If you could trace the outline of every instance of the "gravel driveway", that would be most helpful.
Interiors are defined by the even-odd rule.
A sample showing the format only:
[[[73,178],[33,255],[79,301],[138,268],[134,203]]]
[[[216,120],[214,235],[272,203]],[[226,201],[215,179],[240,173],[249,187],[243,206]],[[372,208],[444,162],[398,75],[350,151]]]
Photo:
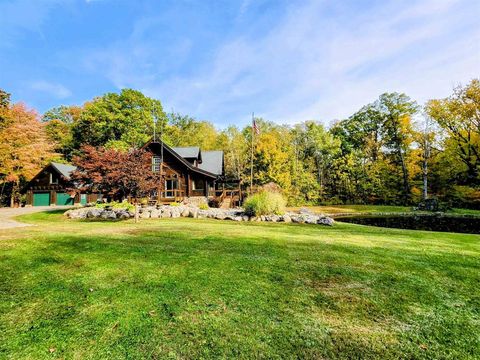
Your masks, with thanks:
[[[58,206],[54,207],[46,206],[38,206],[36,207],[12,208],[0,208],[0,229],[4,229],[20,227],[31,226],[31,224],[22,223],[12,219],[12,218],[20,215],[34,213],[36,212],[49,211],[61,209],[68,209],[72,206]]]

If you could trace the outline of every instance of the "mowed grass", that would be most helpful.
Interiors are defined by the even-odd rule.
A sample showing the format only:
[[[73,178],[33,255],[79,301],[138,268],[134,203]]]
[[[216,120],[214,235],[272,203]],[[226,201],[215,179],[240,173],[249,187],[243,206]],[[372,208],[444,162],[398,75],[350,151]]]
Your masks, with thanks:
[[[22,217],[38,226],[0,232],[0,358],[11,359],[162,359],[235,358],[416,359],[474,359],[480,356],[480,235],[437,233],[374,228],[340,223],[331,228],[293,224],[249,223],[193,219],[167,219],[109,223],[65,220],[60,213],[40,213]]]

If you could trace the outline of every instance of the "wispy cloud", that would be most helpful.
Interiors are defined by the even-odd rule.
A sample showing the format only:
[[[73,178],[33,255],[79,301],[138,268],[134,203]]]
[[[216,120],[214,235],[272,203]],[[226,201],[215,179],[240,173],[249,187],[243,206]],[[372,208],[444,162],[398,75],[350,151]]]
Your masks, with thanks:
[[[447,96],[458,82],[466,82],[479,75],[480,61],[480,3],[476,0],[413,0],[407,4],[395,0],[377,1],[346,1],[338,2],[311,0],[300,2],[273,0],[226,2],[221,4],[176,2],[160,5],[156,2],[146,0],[134,16],[126,15],[135,6],[125,3],[108,12],[116,15],[104,22],[95,22],[96,28],[81,34],[76,29],[95,16],[102,18],[101,10],[84,5],[86,0],[77,0],[75,5],[65,10],[75,14],[75,30],[69,30],[82,40],[66,46],[65,39],[58,41],[61,47],[47,53],[42,72],[28,73],[32,78],[50,79],[49,83],[36,84],[36,90],[51,94],[58,98],[70,96],[70,91],[59,83],[76,90],[70,101],[81,101],[103,92],[128,87],[136,88],[161,100],[166,108],[190,114],[201,119],[208,119],[219,125],[248,123],[251,111],[270,120],[289,123],[312,119],[328,122],[333,119],[344,118],[385,91],[405,92],[421,103],[432,97]],[[45,26],[48,13],[59,0],[15,0],[10,7],[0,3],[0,41],[8,37],[14,45],[15,35],[50,30],[50,36],[66,25],[59,21],[56,29]],[[28,7],[24,30],[18,4]],[[118,21],[123,25],[117,31],[108,31],[118,26]]]
[[[43,92],[53,96],[58,99],[64,99],[70,97],[72,94],[70,90],[61,84],[48,82],[43,80],[39,80],[41,81],[36,81],[31,84],[30,87],[33,90]]]
[[[474,15],[475,2],[443,1],[430,0],[405,7],[395,2],[357,14],[341,7],[327,7],[326,3],[313,1],[300,8],[291,7],[288,15],[265,35],[255,39],[240,36],[219,47],[211,63],[202,67],[196,77],[175,77],[156,84],[140,84],[146,91],[185,111],[228,123],[241,117],[246,120],[252,109],[269,119],[280,122],[294,122],[307,119],[318,119],[326,121],[347,116],[385,91],[405,91],[421,102],[430,97],[447,95],[454,81],[465,81],[478,74],[480,29]],[[324,15],[333,12],[334,16]]]

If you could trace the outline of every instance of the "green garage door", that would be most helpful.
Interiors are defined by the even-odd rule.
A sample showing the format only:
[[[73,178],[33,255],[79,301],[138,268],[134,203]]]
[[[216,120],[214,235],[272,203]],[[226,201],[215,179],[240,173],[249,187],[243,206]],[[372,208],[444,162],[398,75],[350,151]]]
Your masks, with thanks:
[[[67,193],[57,192],[56,206],[57,205],[73,205],[74,201],[74,199]]]
[[[49,206],[50,204],[50,193],[48,192],[44,192],[42,193],[33,193],[33,206]]]

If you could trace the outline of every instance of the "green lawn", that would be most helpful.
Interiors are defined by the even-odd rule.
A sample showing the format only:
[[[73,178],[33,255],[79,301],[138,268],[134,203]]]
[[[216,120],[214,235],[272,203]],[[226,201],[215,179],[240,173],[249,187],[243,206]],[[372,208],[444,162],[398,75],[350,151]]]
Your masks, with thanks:
[[[85,222],[66,220],[59,213],[42,213],[23,217],[37,226],[0,232],[0,358],[11,359],[70,359],[177,358],[186,359],[209,358],[261,358],[472,359],[480,356],[480,235],[440,233],[372,228],[356,225],[338,224],[332,228],[293,224],[249,223],[193,219],[175,219],[145,220],[138,224],[130,222]]]
[[[403,206],[375,205],[325,205],[323,206],[292,207],[288,209],[292,211],[297,211],[302,208],[306,208],[316,213],[320,213],[332,215],[347,213],[367,213],[371,214],[376,213],[404,213],[413,212],[413,207]],[[453,214],[457,214],[480,215],[480,210],[462,209],[458,209],[454,208],[446,212]]]

